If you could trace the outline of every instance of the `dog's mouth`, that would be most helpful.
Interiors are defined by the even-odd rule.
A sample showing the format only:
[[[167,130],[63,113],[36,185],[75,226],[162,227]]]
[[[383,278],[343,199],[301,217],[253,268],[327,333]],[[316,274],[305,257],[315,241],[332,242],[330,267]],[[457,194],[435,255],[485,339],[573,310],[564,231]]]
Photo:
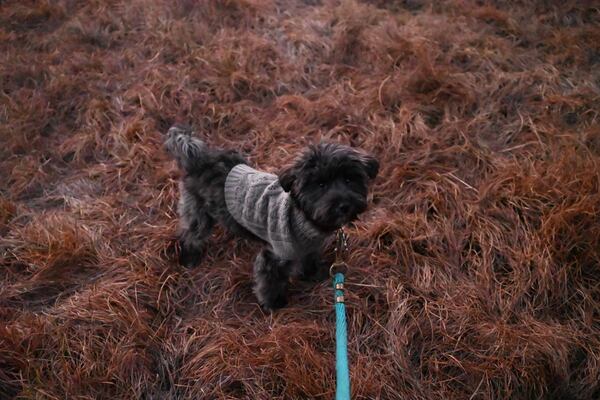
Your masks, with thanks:
[[[356,220],[360,214],[366,210],[367,206],[366,199],[351,196],[339,197],[333,198],[321,199],[313,203],[305,204],[300,204],[300,208],[311,222],[320,229],[326,232],[334,231]]]
[[[316,214],[312,214],[309,218],[316,226],[322,230],[327,232],[334,231],[345,225],[355,219],[355,217],[348,215],[344,215],[326,214],[318,213]]]
[[[327,230],[335,230],[356,220],[361,212],[365,210],[359,208],[353,207],[346,208],[344,207],[340,207],[336,204],[330,208],[329,212],[324,215],[316,216],[315,220],[319,221],[319,225]]]
[[[357,219],[358,215],[359,214],[355,212],[353,213],[345,214],[341,215],[336,218],[336,222],[341,226],[351,222]]]

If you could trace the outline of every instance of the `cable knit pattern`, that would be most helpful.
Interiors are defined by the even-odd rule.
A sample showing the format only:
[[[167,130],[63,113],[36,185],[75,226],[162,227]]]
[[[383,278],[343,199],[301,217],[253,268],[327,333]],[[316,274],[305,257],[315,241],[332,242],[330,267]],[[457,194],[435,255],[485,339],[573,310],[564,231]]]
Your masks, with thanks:
[[[276,175],[271,174],[256,170],[243,163],[234,167],[227,176],[225,184],[225,199],[227,208],[237,222],[270,245],[274,254],[282,259],[290,260],[296,259],[304,253],[303,249],[315,249],[321,244],[327,236],[315,227],[293,204],[289,194],[283,190]]]

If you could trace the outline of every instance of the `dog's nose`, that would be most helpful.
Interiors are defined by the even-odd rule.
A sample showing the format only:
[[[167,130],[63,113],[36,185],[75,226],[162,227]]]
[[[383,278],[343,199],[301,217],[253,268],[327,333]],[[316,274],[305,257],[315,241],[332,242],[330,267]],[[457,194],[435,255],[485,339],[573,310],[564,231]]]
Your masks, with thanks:
[[[349,204],[343,202],[339,204],[337,208],[339,213],[342,214],[347,214],[350,209],[350,208]]]

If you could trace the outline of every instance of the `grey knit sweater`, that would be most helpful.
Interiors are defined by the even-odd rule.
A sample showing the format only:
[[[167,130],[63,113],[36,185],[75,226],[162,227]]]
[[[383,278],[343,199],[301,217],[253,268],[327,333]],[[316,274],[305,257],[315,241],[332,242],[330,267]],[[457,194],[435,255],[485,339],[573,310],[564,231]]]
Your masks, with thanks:
[[[269,244],[273,253],[282,259],[289,260],[296,259],[310,250],[317,250],[327,236],[317,229],[292,203],[292,199],[282,188],[276,175],[258,171],[244,164],[239,164],[232,169],[227,176],[224,189],[226,205],[229,211],[238,223]]]

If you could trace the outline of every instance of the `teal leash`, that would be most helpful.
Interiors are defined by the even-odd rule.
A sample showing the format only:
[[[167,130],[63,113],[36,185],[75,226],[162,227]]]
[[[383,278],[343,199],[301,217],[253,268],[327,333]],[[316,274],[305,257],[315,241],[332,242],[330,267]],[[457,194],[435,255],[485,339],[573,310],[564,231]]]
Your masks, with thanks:
[[[344,274],[347,270],[347,265],[343,260],[342,254],[347,250],[347,237],[342,228],[337,233],[336,260],[332,265],[330,269],[330,273],[333,277],[333,281],[336,319],[336,400],[350,400],[350,386],[349,367],[347,349],[347,326],[345,305],[344,298]]]
[[[335,293],[336,332],[336,379],[337,383],[336,388],[336,400],[350,400],[350,384],[348,360],[347,349],[347,325],[343,292],[344,274],[340,273],[336,273],[333,278]]]

